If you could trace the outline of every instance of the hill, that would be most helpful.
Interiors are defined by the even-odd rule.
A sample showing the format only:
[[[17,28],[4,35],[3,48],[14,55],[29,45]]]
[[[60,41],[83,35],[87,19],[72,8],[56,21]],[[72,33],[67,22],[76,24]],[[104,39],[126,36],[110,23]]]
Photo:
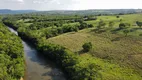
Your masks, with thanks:
[[[57,10],[47,11],[43,11],[29,10],[16,10],[4,9],[0,9],[0,14],[17,14],[28,13],[43,14],[59,14],[70,15],[74,14],[75,15],[100,15],[115,14],[127,14],[130,13],[128,14],[137,13],[141,13],[142,11],[142,9],[99,9],[85,10]]]
[[[34,10],[16,10],[4,9],[0,9],[0,14],[19,14],[26,13],[37,12]]]
[[[97,14],[95,15],[102,14],[122,14],[135,13],[141,13],[142,11],[142,9],[94,9],[90,10],[60,10],[46,11],[41,11],[36,13],[43,14],[69,14],[72,15],[70,14],[84,15],[92,15]]]

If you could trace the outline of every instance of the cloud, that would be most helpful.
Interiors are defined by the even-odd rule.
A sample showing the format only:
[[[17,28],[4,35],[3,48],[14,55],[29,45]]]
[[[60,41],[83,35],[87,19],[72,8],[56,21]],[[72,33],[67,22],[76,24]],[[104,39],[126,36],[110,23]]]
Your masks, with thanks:
[[[33,0],[32,2],[35,4],[44,4],[49,2],[51,0]]]
[[[25,1],[23,0],[16,0],[19,2],[23,3]]]
[[[14,3],[24,3],[24,0],[5,0],[5,2]]]
[[[35,4],[43,4],[44,2],[43,1],[35,0],[32,2]]]
[[[62,4],[58,1],[60,0],[33,0],[33,3],[36,4]]]

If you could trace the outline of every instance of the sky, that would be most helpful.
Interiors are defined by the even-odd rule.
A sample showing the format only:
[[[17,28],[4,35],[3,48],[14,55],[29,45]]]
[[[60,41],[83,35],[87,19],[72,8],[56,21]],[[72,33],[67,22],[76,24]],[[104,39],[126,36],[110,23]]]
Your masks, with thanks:
[[[39,10],[43,11],[50,10],[78,10],[95,9],[142,9],[141,2],[142,4],[142,1],[140,0],[0,0],[0,9],[4,9],[21,10],[28,10],[26,9]]]

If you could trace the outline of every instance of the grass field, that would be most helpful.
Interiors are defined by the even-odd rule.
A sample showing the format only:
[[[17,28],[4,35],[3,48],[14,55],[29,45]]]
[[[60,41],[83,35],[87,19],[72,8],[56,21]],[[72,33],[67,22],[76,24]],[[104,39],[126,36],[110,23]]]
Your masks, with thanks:
[[[97,24],[100,18],[106,22],[113,21],[115,22],[115,26],[112,28],[114,29],[118,28],[118,24],[120,23],[120,19],[122,19],[122,22],[126,22],[131,24],[130,28],[127,29],[132,30],[134,29],[134,31],[130,32],[127,37],[126,37],[121,29],[119,32],[118,30],[116,34],[112,34],[111,31],[109,31],[101,33],[95,33],[94,28],[89,29],[85,29],[78,32],[73,32],[60,35],[59,36],[48,39],[47,41],[52,43],[61,45],[69,49],[74,52],[78,53],[82,57],[86,57],[86,54],[89,55],[93,55],[94,58],[97,58],[110,63],[119,64],[119,66],[124,67],[131,68],[133,69],[142,76],[142,36],[139,36],[139,34],[142,34],[142,29],[138,28],[138,26],[133,26],[137,20],[140,21],[142,21],[142,14],[133,14],[129,15],[123,15],[119,17],[121,18],[116,18],[116,16],[102,16],[98,17],[98,20],[94,21],[87,21],[87,23],[97,25]],[[85,42],[91,42],[93,45],[93,49],[89,52],[87,53],[83,53],[82,50],[83,49],[82,46]],[[108,79],[111,80],[116,80],[118,79]],[[122,79],[120,79],[117,80],[121,80]],[[124,80],[126,80],[125,78]]]
[[[76,32],[64,34],[53,38],[48,39],[49,42],[57,44],[64,46],[69,49],[75,52],[77,52],[81,54],[85,54],[83,53],[81,53],[83,43],[88,42],[92,42],[93,46],[93,49],[88,53],[92,55],[93,55],[102,59],[108,60],[112,62],[121,64],[123,67],[123,65],[130,66],[137,69],[137,71],[141,73],[142,74],[142,42],[142,38],[128,37],[122,36],[124,35],[119,35],[107,33],[97,34],[93,32],[92,33],[92,29],[88,29],[75,33]],[[118,38],[118,39],[121,39],[117,41],[114,40]]]
[[[99,16],[98,15],[97,20],[93,21],[86,21],[87,23],[94,24],[94,27],[97,23],[98,22],[101,20],[105,21],[107,23],[111,21],[115,22],[114,28],[115,27],[117,27],[120,22],[126,22],[130,23],[131,25],[135,24],[136,21],[142,21],[142,17],[141,19],[142,15],[142,14],[130,14],[126,15],[119,15],[119,18],[118,18],[115,16]],[[121,20],[122,21],[120,21],[120,20]]]

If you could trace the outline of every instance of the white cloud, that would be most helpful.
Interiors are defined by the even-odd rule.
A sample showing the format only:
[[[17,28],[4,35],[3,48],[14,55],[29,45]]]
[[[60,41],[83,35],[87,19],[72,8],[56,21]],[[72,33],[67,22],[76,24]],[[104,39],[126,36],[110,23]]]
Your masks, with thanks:
[[[35,4],[40,4],[45,3],[40,1],[36,0],[32,2]]]
[[[59,0],[33,0],[33,3],[38,4],[61,4]]]
[[[18,2],[23,3],[25,1],[23,0],[10,0],[14,2]]]
[[[74,4],[73,3],[72,9],[78,9],[76,10],[81,9],[117,9],[132,8],[142,8],[141,4],[142,2],[141,0],[74,0],[78,3]]]
[[[16,0],[19,2],[24,2],[24,0]]]
[[[62,3],[58,0],[51,0],[50,3],[51,4],[60,4]]]
[[[5,0],[6,2],[13,3],[24,3],[24,0]]]

